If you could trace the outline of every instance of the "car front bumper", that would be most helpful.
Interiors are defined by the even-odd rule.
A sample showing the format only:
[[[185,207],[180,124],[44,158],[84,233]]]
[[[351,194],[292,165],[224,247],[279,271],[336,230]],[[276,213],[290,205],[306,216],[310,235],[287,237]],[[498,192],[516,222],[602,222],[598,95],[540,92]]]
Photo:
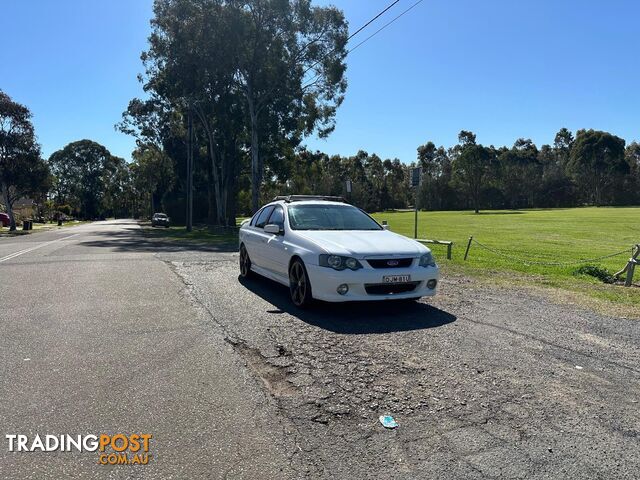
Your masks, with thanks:
[[[382,269],[364,268],[354,271],[348,269],[337,271],[330,268],[313,265],[306,265],[307,271],[311,284],[313,298],[324,301],[331,302],[364,301],[374,301],[398,299],[409,299],[435,295],[438,287],[430,288],[426,286],[429,280],[439,280],[439,267],[424,267],[416,266],[405,268]],[[376,293],[386,290],[379,285],[390,285],[383,282],[383,277],[389,275],[409,275],[411,282],[416,284],[414,288],[407,291],[395,293]],[[343,295],[337,293],[338,285],[347,284],[349,288],[347,293]],[[410,288],[409,285],[397,289]]]

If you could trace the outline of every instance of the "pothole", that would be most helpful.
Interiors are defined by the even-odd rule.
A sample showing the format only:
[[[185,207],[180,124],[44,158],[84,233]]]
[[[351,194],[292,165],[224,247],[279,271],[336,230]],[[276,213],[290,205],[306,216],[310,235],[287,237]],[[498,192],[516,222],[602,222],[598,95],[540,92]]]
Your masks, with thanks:
[[[295,387],[295,383],[290,382],[287,377],[285,366],[289,362],[283,362],[281,367],[275,359],[266,359],[258,350],[247,345],[245,342],[241,341],[227,339],[228,343],[232,344],[236,350],[244,357],[250,369],[259,377],[270,394],[277,398],[288,397],[292,397],[298,394],[298,390]]]

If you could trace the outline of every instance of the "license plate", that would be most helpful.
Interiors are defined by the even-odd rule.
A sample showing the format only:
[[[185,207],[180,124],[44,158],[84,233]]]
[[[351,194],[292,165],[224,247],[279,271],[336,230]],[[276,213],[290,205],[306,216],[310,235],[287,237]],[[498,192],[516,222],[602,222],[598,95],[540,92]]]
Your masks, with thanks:
[[[387,276],[383,276],[382,279],[384,283],[404,283],[412,281],[410,275],[389,275]]]

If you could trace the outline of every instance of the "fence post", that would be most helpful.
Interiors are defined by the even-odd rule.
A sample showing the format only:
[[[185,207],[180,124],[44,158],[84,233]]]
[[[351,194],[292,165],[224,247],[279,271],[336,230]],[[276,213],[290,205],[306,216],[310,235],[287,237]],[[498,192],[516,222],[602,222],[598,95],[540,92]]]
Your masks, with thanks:
[[[625,281],[625,287],[629,287],[632,285],[634,272],[636,263],[639,263],[636,259],[640,253],[640,245],[636,245],[631,257],[627,265],[626,272],[627,273]]]
[[[470,248],[473,238],[473,236],[470,236],[468,242],[465,253],[464,257],[464,261],[468,260],[467,259]]]
[[[628,264],[627,267],[627,273],[625,283],[625,287],[630,287],[632,284],[635,266],[635,260],[631,259],[630,259]]]
[[[452,256],[452,248],[453,242],[452,242],[447,245],[447,259],[450,260],[451,260]]]

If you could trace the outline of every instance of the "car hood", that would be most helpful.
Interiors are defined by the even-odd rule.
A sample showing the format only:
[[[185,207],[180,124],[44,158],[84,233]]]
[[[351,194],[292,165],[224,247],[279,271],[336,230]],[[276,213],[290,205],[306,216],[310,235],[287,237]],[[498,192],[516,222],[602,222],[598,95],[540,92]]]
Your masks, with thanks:
[[[310,241],[327,252],[332,254],[352,256],[356,258],[361,258],[375,256],[408,256],[415,257],[430,251],[426,247],[416,241],[395,233],[385,230],[377,230],[375,231],[296,231],[299,236]]]

